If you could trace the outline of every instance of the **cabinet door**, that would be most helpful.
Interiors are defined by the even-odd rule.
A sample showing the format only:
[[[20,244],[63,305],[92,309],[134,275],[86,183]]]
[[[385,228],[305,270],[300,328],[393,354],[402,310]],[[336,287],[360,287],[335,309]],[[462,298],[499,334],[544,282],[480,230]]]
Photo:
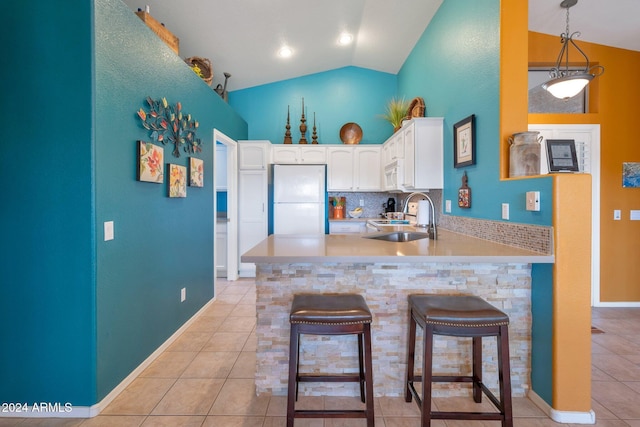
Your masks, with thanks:
[[[215,164],[216,168],[215,172],[216,182],[216,191],[227,191],[227,165],[226,146],[221,144],[216,144],[216,160]]]
[[[326,164],[326,147],[322,147],[315,145],[309,146],[303,146],[299,147],[300,151],[299,162],[303,164]]]
[[[354,189],[358,191],[381,191],[381,178],[382,172],[380,162],[381,150],[379,145],[375,147],[359,147],[354,150],[354,168],[356,175],[354,179],[355,183]]]
[[[443,118],[433,118],[419,118],[413,119],[415,123],[414,134],[414,140],[415,144],[414,153],[415,157],[414,162],[414,187],[416,190],[443,189]]]
[[[329,234],[357,234],[366,232],[366,222],[340,221],[329,221]]]
[[[408,189],[415,189],[415,126],[413,123],[402,129],[404,146],[404,161],[403,165],[404,169],[401,185]]]
[[[333,147],[327,149],[327,191],[353,191],[354,185],[354,174],[353,165],[354,149],[350,147]]]
[[[240,141],[238,145],[239,155],[239,170],[266,170],[267,164],[267,150],[269,146],[269,141],[259,142],[250,142]]]
[[[300,147],[294,147],[289,144],[283,145],[276,145],[271,148],[272,152],[272,162],[275,164],[295,164],[299,162],[300,154]]]
[[[238,244],[240,256],[248,250],[267,237],[268,230],[267,193],[267,175],[266,171],[240,170],[238,178],[238,207],[239,217],[238,226],[239,240]],[[255,276],[255,264],[251,263],[239,263],[240,276]]]
[[[217,223],[216,242],[215,246],[216,252],[215,258],[216,262],[216,270],[219,272],[218,277],[222,277],[226,276],[227,264],[227,236],[226,223]]]

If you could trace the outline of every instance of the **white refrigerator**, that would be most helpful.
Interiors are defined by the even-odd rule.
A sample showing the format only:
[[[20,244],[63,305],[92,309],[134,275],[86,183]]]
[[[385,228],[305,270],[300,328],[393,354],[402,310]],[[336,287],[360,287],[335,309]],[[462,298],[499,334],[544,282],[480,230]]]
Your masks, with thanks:
[[[274,165],[273,176],[273,199],[274,205],[273,216],[273,228],[274,234],[325,234],[325,201],[326,197],[325,186],[325,165]]]

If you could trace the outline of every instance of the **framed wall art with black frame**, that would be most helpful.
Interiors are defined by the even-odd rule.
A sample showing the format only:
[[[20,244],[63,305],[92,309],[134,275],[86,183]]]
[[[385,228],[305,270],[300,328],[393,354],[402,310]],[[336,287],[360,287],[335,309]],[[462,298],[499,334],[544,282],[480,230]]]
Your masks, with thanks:
[[[473,114],[454,124],[453,128],[454,167],[457,168],[473,165],[476,163],[475,154],[475,116]]]

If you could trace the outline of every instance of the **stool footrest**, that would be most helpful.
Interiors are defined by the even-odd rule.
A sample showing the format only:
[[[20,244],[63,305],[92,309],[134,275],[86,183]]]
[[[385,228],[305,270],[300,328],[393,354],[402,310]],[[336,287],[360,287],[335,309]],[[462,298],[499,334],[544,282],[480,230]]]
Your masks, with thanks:
[[[355,374],[334,374],[330,375],[320,374],[310,374],[298,375],[297,380],[299,382],[360,382],[365,380],[359,376],[356,372]]]
[[[367,418],[367,414],[365,410],[295,410],[295,417],[298,418]]]

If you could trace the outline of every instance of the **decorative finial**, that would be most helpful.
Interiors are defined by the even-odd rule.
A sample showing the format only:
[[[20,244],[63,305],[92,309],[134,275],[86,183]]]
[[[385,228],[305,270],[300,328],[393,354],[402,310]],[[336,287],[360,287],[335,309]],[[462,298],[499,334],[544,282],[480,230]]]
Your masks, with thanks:
[[[290,129],[291,128],[290,123],[290,113],[289,108],[290,106],[288,105],[287,117],[286,126],[285,125],[286,130],[284,138],[284,144],[292,144],[292,141]]]
[[[304,110],[304,98],[302,98],[302,111],[301,122],[300,127],[301,137],[299,141],[299,144],[307,144],[306,135],[307,128]]]
[[[316,128],[316,122],[315,111],[314,113],[313,129],[312,138],[312,144],[318,144]]]

